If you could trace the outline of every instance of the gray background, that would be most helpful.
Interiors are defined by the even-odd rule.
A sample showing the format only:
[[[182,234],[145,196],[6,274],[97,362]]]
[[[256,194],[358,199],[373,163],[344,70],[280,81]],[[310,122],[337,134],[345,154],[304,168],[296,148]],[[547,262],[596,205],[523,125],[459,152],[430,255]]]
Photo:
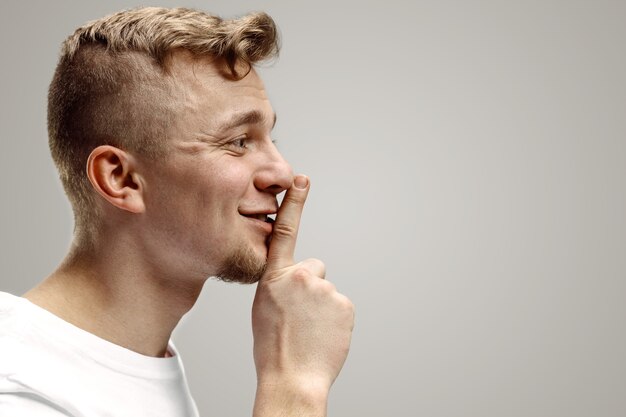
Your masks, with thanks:
[[[328,264],[328,278],[356,303],[357,318],[351,353],[330,397],[330,416],[626,416],[626,160],[626,1],[323,1],[272,1],[159,2],[163,5],[187,5],[231,17],[251,10],[267,10],[281,27],[284,45],[280,61],[262,72],[279,119],[275,139],[296,170],[311,175],[312,187],[299,240],[298,257],[319,257]],[[119,1],[94,3],[67,1],[1,2],[0,38],[2,49],[0,176],[1,194],[0,237],[1,289],[20,295],[49,273],[64,255],[71,236],[71,216],[46,147],[45,98],[61,41],[83,22],[138,3]],[[190,383],[202,416],[241,416],[250,414],[255,384],[249,315],[254,288],[209,281],[197,305],[183,320],[174,336],[186,362]]]

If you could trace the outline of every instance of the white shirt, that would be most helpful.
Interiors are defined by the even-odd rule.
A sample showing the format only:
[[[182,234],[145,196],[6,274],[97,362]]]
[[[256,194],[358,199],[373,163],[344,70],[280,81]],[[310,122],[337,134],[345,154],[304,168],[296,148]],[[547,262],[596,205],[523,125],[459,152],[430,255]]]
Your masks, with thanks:
[[[171,341],[168,349],[172,357],[158,358],[145,356],[104,340],[69,323],[23,298],[0,292],[0,417],[68,416],[77,417],[122,416],[136,417],[149,416],[180,417],[198,417],[198,412],[187,385],[182,362]]]

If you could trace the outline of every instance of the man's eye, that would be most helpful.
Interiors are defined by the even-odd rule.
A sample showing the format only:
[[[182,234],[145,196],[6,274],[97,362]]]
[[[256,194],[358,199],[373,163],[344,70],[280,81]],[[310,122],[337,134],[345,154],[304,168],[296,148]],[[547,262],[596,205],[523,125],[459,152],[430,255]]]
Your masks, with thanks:
[[[246,137],[241,137],[236,139],[235,139],[226,143],[226,146],[237,150],[245,149],[247,148],[248,138]]]

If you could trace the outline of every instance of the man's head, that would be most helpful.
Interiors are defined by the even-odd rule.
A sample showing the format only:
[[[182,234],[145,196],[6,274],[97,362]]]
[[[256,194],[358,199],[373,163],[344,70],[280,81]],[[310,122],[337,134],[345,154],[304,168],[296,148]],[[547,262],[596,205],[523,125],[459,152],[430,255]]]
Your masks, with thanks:
[[[254,63],[276,56],[278,49],[277,29],[270,17],[261,13],[229,21],[188,9],[143,8],[125,11],[88,23],[67,39],[49,92],[48,122],[51,152],[74,210],[77,232],[85,242],[99,230],[125,224],[129,215],[146,252],[164,262],[156,268],[198,268],[198,273],[220,274],[225,280],[254,281],[263,270],[266,252],[265,242],[272,227],[253,218],[276,210],[276,194],[292,185],[291,169],[277,152],[270,138],[275,117],[261,81],[253,68]]]

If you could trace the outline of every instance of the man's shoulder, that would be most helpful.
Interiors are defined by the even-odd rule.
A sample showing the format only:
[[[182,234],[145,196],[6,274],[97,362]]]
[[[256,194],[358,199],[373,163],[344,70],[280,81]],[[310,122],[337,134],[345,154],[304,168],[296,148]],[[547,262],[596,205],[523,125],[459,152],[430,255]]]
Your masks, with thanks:
[[[0,292],[0,338],[15,339],[19,333],[25,329],[23,323],[24,317],[26,314],[24,307],[27,300],[9,293],[4,292]],[[4,347],[4,343],[0,345],[0,353]]]
[[[29,307],[26,299],[4,292],[0,292],[0,391],[3,395],[2,406],[2,413],[10,413],[17,416],[30,414],[31,415],[60,415],[54,408],[45,404],[46,400],[34,385],[32,376],[40,373],[50,365],[50,358],[46,356],[46,351],[42,348],[43,344],[36,336],[29,325],[28,313]],[[45,414],[38,411],[51,411]],[[38,414],[33,414],[36,410]]]
[[[6,292],[0,291],[0,320],[4,318],[7,315],[15,311],[18,305],[23,301],[25,301],[25,299]]]
[[[21,403],[38,407],[49,407],[53,416],[55,410],[64,410],[65,415],[157,415],[159,410],[166,410],[164,415],[195,415],[195,406],[188,391],[182,368],[177,357],[164,359],[148,358],[114,345],[68,323],[24,298],[0,292],[0,391],[7,402],[10,398],[20,410],[32,410]],[[4,411],[0,405],[0,415],[5,415]],[[28,415],[40,415],[34,412]]]
[[[77,352],[70,343],[64,343],[65,336],[61,325],[48,318],[49,313],[24,298],[4,292],[0,294],[0,375],[5,385],[20,385],[22,389],[35,388],[40,384],[53,387],[58,384],[59,375],[66,375],[74,373],[74,369],[80,361]]]
[[[0,372],[4,375],[10,372],[15,372],[19,369],[32,366],[47,360],[46,355],[46,350],[42,342],[44,338],[40,337],[31,325],[33,318],[29,311],[28,300],[5,292],[0,292],[0,356],[3,360],[0,363]]]

